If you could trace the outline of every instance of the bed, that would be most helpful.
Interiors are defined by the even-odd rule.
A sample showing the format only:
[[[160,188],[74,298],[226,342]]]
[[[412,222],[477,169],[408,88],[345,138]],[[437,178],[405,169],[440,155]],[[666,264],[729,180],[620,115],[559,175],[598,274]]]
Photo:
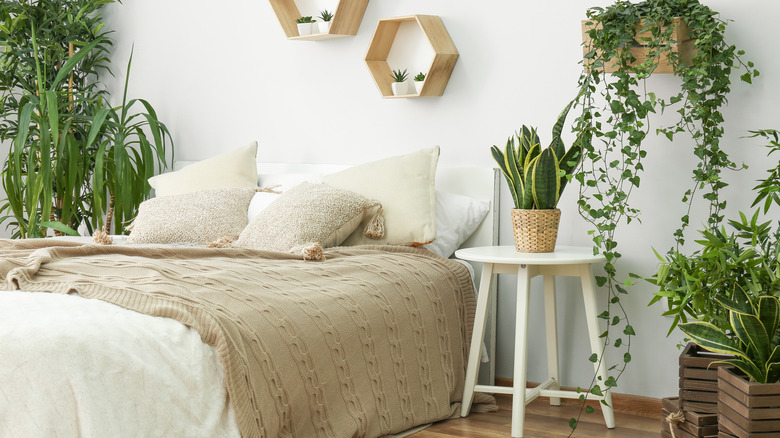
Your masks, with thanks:
[[[312,262],[274,251],[183,246],[110,245],[85,245],[77,240],[0,242],[0,272],[13,290],[0,293],[0,437],[245,436],[386,436],[457,414],[474,311],[473,282],[466,266],[417,248],[373,246],[326,248],[324,262]],[[497,175],[494,169],[438,167],[436,188],[493,202],[486,218],[463,246],[490,245],[497,242]],[[258,164],[259,176],[336,171],[345,166]]]

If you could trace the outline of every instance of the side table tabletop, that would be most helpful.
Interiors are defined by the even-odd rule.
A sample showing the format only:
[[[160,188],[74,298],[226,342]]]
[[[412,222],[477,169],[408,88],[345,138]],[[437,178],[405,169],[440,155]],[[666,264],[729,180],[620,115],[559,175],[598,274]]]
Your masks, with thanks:
[[[559,405],[561,398],[579,398],[581,393],[560,390],[558,356],[555,286],[555,276],[571,276],[580,277],[592,353],[601,354],[600,330],[597,315],[597,298],[590,264],[602,263],[607,259],[602,255],[594,255],[591,247],[557,246],[554,253],[518,253],[514,246],[489,246],[462,249],[454,253],[459,259],[483,263],[462,403],[461,416],[469,415],[474,392],[512,394],[512,437],[523,437],[525,406],[540,396],[549,397],[551,405]],[[517,274],[517,306],[515,328],[515,342],[513,387],[476,385],[480,362],[480,347],[484,336],[493,274]],[[526,389],[528,307],[530,292],[530,279],[538,275],[544,276],[544,293],[548,372],[548,379],[536,388]],[[614,428],[615,424],[610,393],[600,397],[583,392],[591,400],[605,400],[608,405],[600,404],[607,428]],[[608,378],[604,359],[594,364],[596,373],[604,381]]]

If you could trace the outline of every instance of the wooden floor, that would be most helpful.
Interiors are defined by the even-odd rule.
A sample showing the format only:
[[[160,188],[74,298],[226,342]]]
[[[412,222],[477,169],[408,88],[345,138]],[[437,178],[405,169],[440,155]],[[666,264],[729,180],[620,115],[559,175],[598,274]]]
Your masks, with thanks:
[[[495,395],[500,409],[496,413],[472,414],[467,417],[443,421],[415,434],[410,438],[439,438],[454,437],[505,438],[511,435],[511,395]],[[578,427],[573,436],[578,437],[633,438],[659,438],[661,429],[660,414],[650,417],[639,416],[616,412],[615,415],[617,428],[613,429],[606,429],[600,409],[591,414],[583,414]],[[539,398],[527,406],[525,420],[524,436],[528,438],[538,438],[567,437],[570,431],[568,424],[569,418],[575,417],[579,411],[579,406],[566,405],[558,406],[550,406],[547,398]]]

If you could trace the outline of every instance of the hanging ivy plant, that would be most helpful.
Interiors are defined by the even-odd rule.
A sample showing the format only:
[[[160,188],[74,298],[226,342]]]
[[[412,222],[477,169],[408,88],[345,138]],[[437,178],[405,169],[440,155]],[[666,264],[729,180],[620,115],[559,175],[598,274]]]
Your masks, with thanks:
[[[575,177],[581,184],[578,206],[581,214],[593,227],[591,231],[595,251],[606,256],[605,275],[596,277],[596,283],[609,291],[608,307],[598,316],[608,321],[608,329],[602,333],[604,350],[611,346],[617,349],[622,360],[616,364],[609,364],[610,376],[605,382],[594,376],[588,391],[596,395],[611,391],[631,360],[631,341],[635,333],[621,299],[638,275],[632,274],[622,281],[617,278],[617,264],[621,257],[616,233],[620,223],[629,223],[639,218],[640,210],[630,202],[632,191],[640,185],[643,162],[647,152],[642,143],[651,132],[650,114],[674,110],[680,117],[673,125],[657,127],[654,131],[672,140],[679,135],[689,136],[694,141],[693,154],[699,159],[692,173],[691,187],[680,195],[686,211],[674,235],[677,246],[682,245],[694,199],[703,198],[709,207],[708,227],[717,227],[723,219],[721,212],[727,203],[719,195],[727,184],[721,179],[722,170],[738,167],[721,147],[723,116],[721,111],[730,90],[733,70],[742,71],[741,79],[749,83],[760,74],[750,62],[742,62],[743,52],[727,42],[724,35],[727,23],[716,12],[694,0],[649,0],[638,4],[620,0],[606,8],[595,7],[587,11],[588,27],[583,71],[578,83],[583,90],[582,111],[574,129],[588,140],[583,163]],[[660,96],[648,90],[646,80],[666,61],[680,81],[680,91],[670,96]],[[682,56],[676,49],[684,42],[675,40],[675,17],[687,26],[688,35],[695,50],[691,56]],[[604,360],[603,351],[590,357],[594,363]],[[571,418],[572,433],[580,418]],[[640,50],[645,52],[646,59],[636,59]]]

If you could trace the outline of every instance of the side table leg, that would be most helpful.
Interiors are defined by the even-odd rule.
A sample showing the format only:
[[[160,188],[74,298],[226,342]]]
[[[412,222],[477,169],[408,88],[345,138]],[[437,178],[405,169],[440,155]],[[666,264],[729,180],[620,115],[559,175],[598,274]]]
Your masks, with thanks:
[[[579,268],[584,301],[584,305],[592,352],[596,354],[602,354],[602,344],[599,337],[600,331],[598,321],[598,307],[596,294],[590,264],[581,264]],[[609,406],[600,404],[607,428],[615,428],[614,412],[612,407],[611,392],[607,392],[605,400]],[[606,369],[606,359],[602,355],[600,362],[594,364],[595,371],[601,378],[602,386],[609,376]]]
[[[555,275],[544,275],[544,292],[545,312],[546,334],[547,340],[546,344],[547,350],[548,377],[555,379],[555,383],[550,389],[559,390],[560,386],[558,356],[556,298],[555,291]],[[560,398],[550,397],[550,404],[553,406],[560,406]]]
[[[461,415],[463,417],[467,416],[470,410],[473,398],[474,388],[477,382],[481,355],[481,348],[483,341],[486,326],[488,305],[491,293],[491,285],[493,274],[493,263],[484,263],[483,266],[477,300],[477,304],[473,328],[462,400]]]
[[[512,418],[511,437],[523,437],[525,409],[526,405],[527,339],[528,309],[530,290],[530,267],[523,265],[518,266],[517,300],[515,336],[515,348],[513,381]]]

